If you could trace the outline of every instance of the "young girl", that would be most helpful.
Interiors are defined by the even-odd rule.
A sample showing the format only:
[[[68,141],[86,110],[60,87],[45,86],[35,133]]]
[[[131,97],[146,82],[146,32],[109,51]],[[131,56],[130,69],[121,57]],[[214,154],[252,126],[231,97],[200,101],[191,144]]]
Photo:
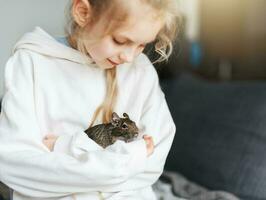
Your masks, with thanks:
[[[66,38],[55,39],[39,27],[32,32],[25,34],[19,42],[15,45],[13,54],[7,63],[5,73],[5,94],[3,98],[0,122],[0,179],[13,190],[13,200],[68,200],[72,199],[81,200],[94,200],[98,199],[119,200],[152,200],[156,199],[151,186],[160,176],[175,133],[175,126],[172,119],[163,93],[160,88],[157,74],[153,66],[146,56],[141,53],[146,45],[154,41],[156,50],[162,56],[160,60],[167,58],[171,52],[171,42],[176,34],[178,14],[176,10],[175,0],[72,0],[70,12],[71,19]],[[113,111],[121,116],[125,111],[141,130],[139,138],[129,143],[119,141],[104,149],[91,140],[84,132],[89,126],[109,122]]]

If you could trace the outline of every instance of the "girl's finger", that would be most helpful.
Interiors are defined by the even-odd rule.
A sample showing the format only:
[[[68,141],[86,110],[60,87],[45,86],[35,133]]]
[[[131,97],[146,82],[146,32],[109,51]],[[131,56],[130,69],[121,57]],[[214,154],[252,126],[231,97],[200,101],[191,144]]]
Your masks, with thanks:
[[[143,135],[143,138],[150,138],[152,136],[147,135]]]
[[[48,134],[43,138],[48,139],[53,138],[58,137],[53,134]]]

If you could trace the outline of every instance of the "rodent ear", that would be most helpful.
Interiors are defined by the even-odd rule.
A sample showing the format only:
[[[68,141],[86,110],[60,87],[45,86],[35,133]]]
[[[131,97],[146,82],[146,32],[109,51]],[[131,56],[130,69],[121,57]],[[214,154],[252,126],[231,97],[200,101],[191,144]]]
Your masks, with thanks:
[[[128,117],[127,113],[123,113],[123,115],[124,117],[129,119],[129,115]]]
[[[120,117],[116,114],[118,113],[113,112],[112,115],[112,120],[115,121],[120,120]]]
[[[118,115],[114,112],[112,114],[111,124],[115,127],[118,127],[119,125],[120,119]]]

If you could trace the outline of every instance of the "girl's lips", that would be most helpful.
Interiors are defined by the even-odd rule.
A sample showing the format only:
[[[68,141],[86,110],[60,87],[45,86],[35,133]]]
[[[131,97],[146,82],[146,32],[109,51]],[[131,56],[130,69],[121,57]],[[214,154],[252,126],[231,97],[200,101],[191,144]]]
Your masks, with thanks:
[[[109,59],[107,59],[111,64],[117,66],[115,65],[119,65],[119,64],[114,62]]]

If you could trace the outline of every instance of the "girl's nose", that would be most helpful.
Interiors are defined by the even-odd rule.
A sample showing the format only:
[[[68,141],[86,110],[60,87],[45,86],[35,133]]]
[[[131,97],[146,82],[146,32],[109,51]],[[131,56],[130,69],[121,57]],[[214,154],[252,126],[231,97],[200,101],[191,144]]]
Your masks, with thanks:
[[[135,51],[137,51],[133,48],[128,48],[126,49],[122,52],[121,52],[119,57],[122,62],[126,62],[128,63],[132,62],[135,56]]]

